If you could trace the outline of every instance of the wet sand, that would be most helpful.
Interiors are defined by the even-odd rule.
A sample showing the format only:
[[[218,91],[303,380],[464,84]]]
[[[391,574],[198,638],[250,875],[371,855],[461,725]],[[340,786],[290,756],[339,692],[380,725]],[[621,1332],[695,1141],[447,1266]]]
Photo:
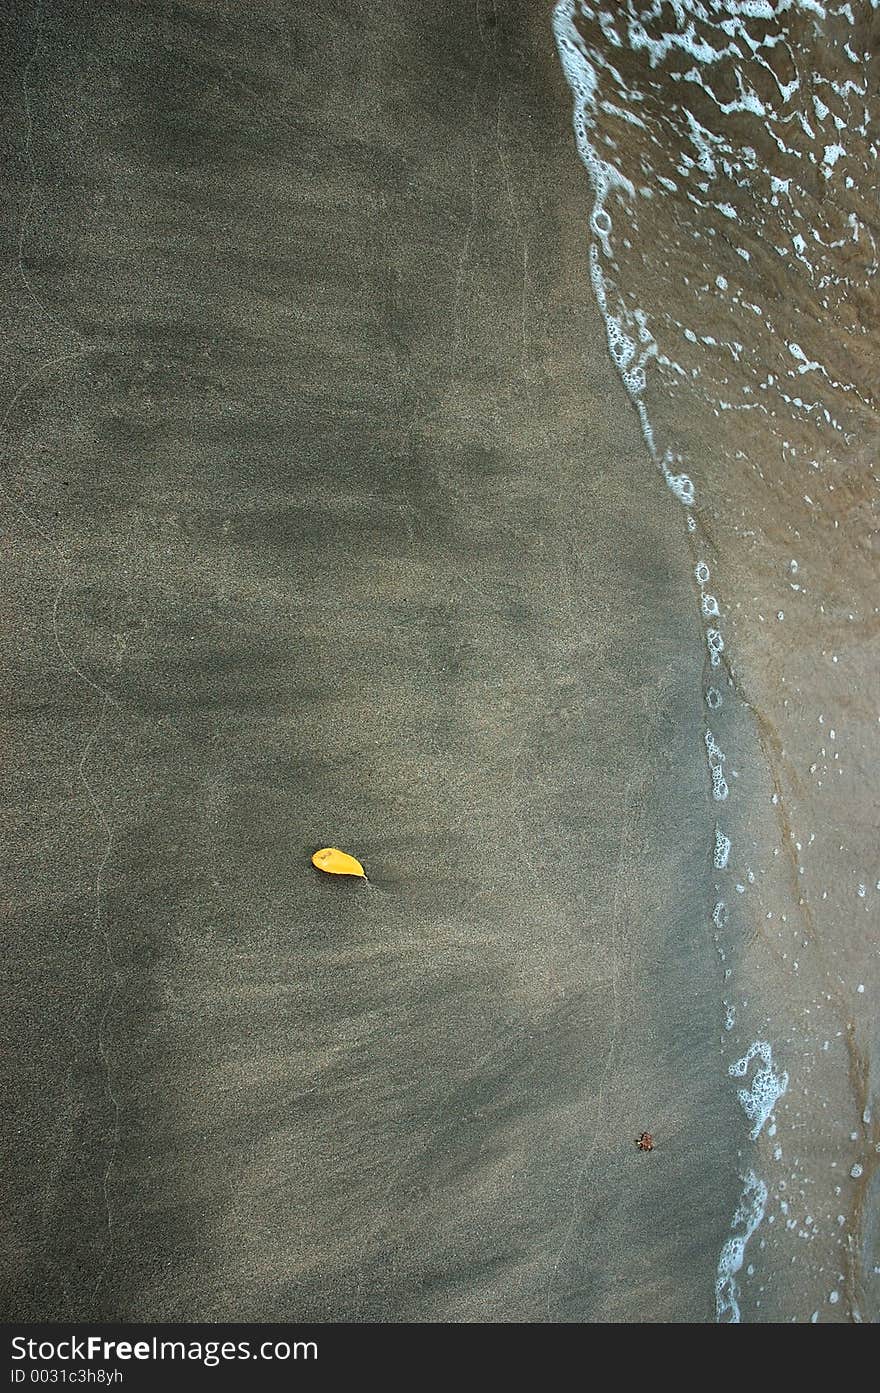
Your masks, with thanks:
[[[613,192],[597,184],[607,236],[592,246],[613,328],[643,345],[644,379],[628,378],[646,413],[654,446],[693,482],[692,565],[713,665],[706,664],[706,754],[718,777],[716,811],[726,838],[713,923],[724,964],[725,1065],[745,1101],[737,1168],[755,1176],[734,1226],[749,1247],[727,1250],[741,1264],[720,1304],[722,1317],[751,1321],[860,1322],[876,1320],[880,1291],[876,1223],[880,1129],[877,1118],[878,893],[877,834],[878,538],[876,500],[878,331],[876,230],[877,26],[868,6],[778,8],[771,14],[693,5],[657,10],[626,0],[611,28],[606,10],[561,0],[556,16],[561,57],[585,102],[584,177],[608,156]]]
[[[572,146],[569,103],[546,15],[524,4],[404,8],[388,2],[363,6],[59,6],[22,10],[6,60],[5,276],[12,328],[4,348],[7,734],[4,782],[8,998],[5,1027],[15,1121],[7,1136],[7,1311],[18,1318],[514,1321],[713,1320],[715,1267],[739,1194],[735,1155],[743,1123],[720,1056],[721,974],[708,923],[711,855],[700,707],[702,643],[679,508],[652,467],[607,351],[585,268],[588,191]],[[323,844],[342,845],[366,864],[370,885],[322,878],[308,859]],[[632,1142],[645,1127],[658,1141],[646,1156]]]

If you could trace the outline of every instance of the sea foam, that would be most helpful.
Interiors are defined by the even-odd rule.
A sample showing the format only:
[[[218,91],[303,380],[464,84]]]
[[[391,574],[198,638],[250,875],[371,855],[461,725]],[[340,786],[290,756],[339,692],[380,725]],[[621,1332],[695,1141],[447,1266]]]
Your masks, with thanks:
[[[768,1192],[766,1184],[757,1177],[754,1171],[749,1171],[744,1179],[744,1186],[740,1202],[731,1224],[735,1234],[723,1244],[719,1259],[715,1286],[716,1300],[716,1317],[719,1322],[730,1323],[740,1323],[741,1319],[739,1287],[736,1278],[743,1264],[746,1245],[759,1226],[765,1214]]]
[[[700,379],[700,367],[683,368],[667,343],[662,351],[633,285],[621,283],[621,269],[614,255],[615,217],[625,219],[624,248],[638,232],[638,198],[678,196],[681,191],[675,180],[643,164],[641,181],[629,177],[614,159],[625,148],[599,130],[599,112],[623,120],[636,133],[650,130],[644,86],[622,76],[621,49],[641,56],[650,74],[674,56],[678,65],[669,78],[682,84],[682,99],[674,105],[687,144],[678,151],[677,176],[685,181],[684,197],[699,209],[717,213],[726,225],[742,222],[731,199],[710,196],[711,185],[722,178],[746,189],[752,176],[769,178],[766,200],[791,199],[793,179],[768,175],[754,148],[731,141],[724,126],[713,130],[691,110],[684,88],[697,85],[725,119],[735,115],[759,121],[781,152],[798,160],[803,153],[781,135],[792,119],[786,106],[800,89],[798,73],[784,81],[773,52],[776,40],[766,27],[794,9],[822,20],[825,10],[816,0],[656,0],[649,4],[626,0],[612,9],[589,0],[559,0],[554,9],[553,27],[561,64],[573,97],[573,123],[578,152],[590,179],[593,201],[590,219],[589,275],[612,359],[635,407],[649,453],[671,493],[688,512],[687,531],[699,545],[699,526],[693,514],[698,491],[679,454],[659,444],[646,399],[649,369],[668,369],[680,379]],[[764,1217],[768,1186],[750,1169],[732,1225],[734,1232],[721,1251],[716,1280],[717,1319],[740,1321],[738,1276],[747,1244]],[[770,1044],[758,1040],[728,1070],[732,1077],[745,1078],[754,1059],[760,1060],[750,1085],[737,1091],[755,1141],[788,1086],[788,1074],[775,1068]],[[694,567],[709,668],[721,670],[725,652],[717,594],[709,594],[710,566],[696,554]],[[817,406],[787,391],[787,380],[826,370],[792,339],[790,370],[768,374],[762,390],[775,389],[782,401],[810,415]],[[678,325],[688,344],[728,354],[736,368],[751,369],[750,354],[734,334],[728,341]],[[731,792],[724,774],[725,755],[708,726],[704,736],[713,800],[725,801]],[[745,299],[729,272],[714,275],[714,287],[728,296],[730,306],[764,321],[764,309]],[[728,870],[732,841],[716,823],[712,858],[716,873]],[[835,140],[821,146],[823,176],[831,181],[846,152]],[[717,409],[769,412],[755,396],[754,385],[742,385],[745,401],[721,400]],[[718,938],[728,918],[725,903],[718,899],[712,912],[718,950],[726,958]],[[578,16],[599,27],[603,42],[589,44],[576,23]],[[723,705],[720,687],[711,684],[704,691],[706,707],[715,712]],[[737,90],[722,101],[713,89],[732,76]],[[737,1018],[734,1006],[725,1002],[724,1029],[732,1032]],[[761,96],[744,66],[751,56],[763,87]],[[768,75],[780,92],[775,108],[766,89]],[[753,253],[745,246],[733,246],[741,261],[749,265]],[[803,238],[798,256],[813,275]],[[814,108],[818,120],[830,109],[820,98]],[[717,240],[718,227],[709,227],[708,236]]]
[[[759,1056],[764,1063],[755,1072],[750,1089],[739,1089],[737,1095],[747,1117],[752,1123],[750,1138],[756,1140],[780,1097],[784,1095],[788,1087],[789,1077],[787,1072],[775,1073],[772,1050],[768,1043],[760,1041],[753,1043],[746,1054],[729,1067],[729,1074],[734,1077],[745,1077],[753,1059]]]

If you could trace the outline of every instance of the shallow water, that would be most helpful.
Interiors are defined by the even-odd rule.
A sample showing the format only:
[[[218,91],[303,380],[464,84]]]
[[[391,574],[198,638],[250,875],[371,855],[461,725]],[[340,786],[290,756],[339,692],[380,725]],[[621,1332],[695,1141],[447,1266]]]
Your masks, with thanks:
[[[713,932],[725,967],[724,1027],[730,1074],[752,1080],[739,1094],[744,1107],[743,1200],[719,1263],[719,1319],[864,1319],[878,1308],[875,1209],[878,955],[877,762],[878,689],[877,294],[878,15],[874,4],[655,3],[606,6],[563,1],[553,11],[560,59],[573,93],[575,136],[592,188],[590,267],[613,358],[643,423],[647,451],[684,504],[707,647],[705,752],[715,831]],[[730,722],[746,713],[752,736],[733,745]]]

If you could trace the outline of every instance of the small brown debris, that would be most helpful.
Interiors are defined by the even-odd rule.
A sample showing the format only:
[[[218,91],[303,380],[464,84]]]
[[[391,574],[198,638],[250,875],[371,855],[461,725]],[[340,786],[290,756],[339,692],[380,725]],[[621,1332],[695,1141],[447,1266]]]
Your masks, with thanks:
[[[649,1152],[654,1149],[654,1139],[652,1134],[648,1132],[643,1132],[635,1141],[637,1148],[642,1151]]]

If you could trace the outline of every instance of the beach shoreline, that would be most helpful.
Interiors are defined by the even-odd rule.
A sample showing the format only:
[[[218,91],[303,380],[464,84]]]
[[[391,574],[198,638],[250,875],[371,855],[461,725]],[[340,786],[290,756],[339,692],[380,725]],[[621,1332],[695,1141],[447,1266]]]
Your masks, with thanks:
[[[744,1120],[722,1053],[724,978],[712,932],[711,798],[702,747],[704,646],[681,507],[652,463],[609,353],[588,277],[590,192],[577,158],[547,7],[481,5],[463,16],[438,3],[410,16],[383,0],[351,24],[348,7],[201,5],[170,20],[162,5],[105,6],[100,20],[50,4],[22,31],[7,81],[27,98],[6,121],[20,160],[4,177],[9,278],[16,309],[5,369],[6,430],[15,463],[4,506],[12,554],[6,657],[15,682],[4,802],[17,864],[7,894],[11,932],[8,1042],[18,1123],[10,1139],[10,1252],[4,1310],[17,1320],[714,1321],[717,1262],[740,1197]],[[370,885],[321,877],[309,857],[321,845],[339,845],[363,861]]]

